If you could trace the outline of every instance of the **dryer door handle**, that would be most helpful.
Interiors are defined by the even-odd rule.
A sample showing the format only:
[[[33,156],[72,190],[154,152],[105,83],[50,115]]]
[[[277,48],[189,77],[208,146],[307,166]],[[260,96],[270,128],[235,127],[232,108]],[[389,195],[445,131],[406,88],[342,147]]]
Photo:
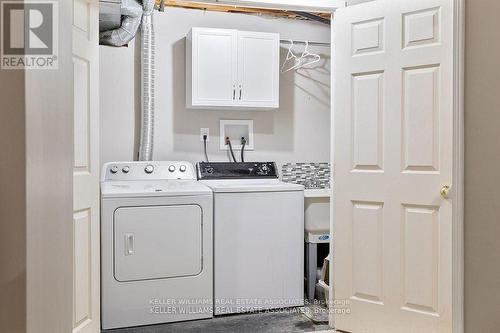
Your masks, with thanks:
[[[133,255],[134,253],[134,234],[132,233],[126,233],[125,236],[125,255],[128,256]]]

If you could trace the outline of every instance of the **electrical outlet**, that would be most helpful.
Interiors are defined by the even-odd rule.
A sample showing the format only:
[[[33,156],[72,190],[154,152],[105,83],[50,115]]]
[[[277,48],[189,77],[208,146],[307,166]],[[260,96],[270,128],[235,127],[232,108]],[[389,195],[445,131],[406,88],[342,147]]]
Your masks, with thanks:
[[[207,142],[209,142],[209,128],[200,128],[200,141],[202,142],[205,140],[203,139],[206,134],[207,138]]]

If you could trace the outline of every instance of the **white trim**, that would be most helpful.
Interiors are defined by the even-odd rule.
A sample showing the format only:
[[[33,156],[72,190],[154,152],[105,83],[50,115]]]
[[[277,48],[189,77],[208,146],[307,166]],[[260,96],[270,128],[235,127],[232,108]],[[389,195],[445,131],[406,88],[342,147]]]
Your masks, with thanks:
[[[333,240],[333,232],[335,229],[335,210],[334,212],[336,198],[334,194],[335,158],[335,137],[334,133],[335,125],[334,107],[335,103],[335,73],[336,69],[335,62],[335,36],[336,38],[334,27],[334,16],[332,13],[331,20],[331,41],[330,56],[331,62],[330,66],[331,70],[331,76],[330,80],[331,84],[330,104],[331,110],[330,114],[331,120],[330,142],[331,151],[330,155],[331,169],[331,179],[330,181],[332,189],[332,194],[330,198],[330,239]],[[330,270],[329,275],[329,285],[330,287],[328,304],[333,304],[335,297],[335,293],[333,279],[335,266],[334,253],[334,245],[333,241],[330,241],[329,253],[331,260],[329,267]],[[333,328],[335,327],[335,314],[329,314],[329,326]]]
[[[453,142],[454,157],[453,158],[453,183],[454,189],[453,194],[454,210],[453,208],[452,255],[452,329],[453,333],[464,333],[464,213],[464,107],[464,82],[465,36],[465,0],[454,0],[454,98],[453,129],[454,133]]]

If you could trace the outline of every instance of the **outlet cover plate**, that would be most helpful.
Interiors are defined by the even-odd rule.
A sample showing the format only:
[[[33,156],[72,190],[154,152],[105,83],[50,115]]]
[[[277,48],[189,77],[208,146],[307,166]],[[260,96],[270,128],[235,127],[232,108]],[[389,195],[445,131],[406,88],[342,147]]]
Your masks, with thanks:
[[[209,142],[210,141],[209,128],[200,128],[200,141],[202,142],[204,141],[203,138],[204,135],[207,135],[207,142]]]
[[[220,150],[226,151],[229,149],[225,142],[225,138],[229,136],[234,150],[241,150],[242,147],[241,142],[241,137],[243,136],[247,139],[247,143],[245,146],[245,150],[254,150],[254,141],[253,124],[253,120],[220,120]]]

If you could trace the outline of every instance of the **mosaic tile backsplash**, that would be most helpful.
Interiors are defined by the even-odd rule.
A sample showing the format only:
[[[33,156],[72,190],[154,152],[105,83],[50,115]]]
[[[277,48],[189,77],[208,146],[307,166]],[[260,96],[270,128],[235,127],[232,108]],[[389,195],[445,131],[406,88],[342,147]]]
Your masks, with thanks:
[[[284,182],[293,183],[304,185],[306,189],[321,189],[330,188],[330,163],[284,163],[282,166],[282,179]]]

